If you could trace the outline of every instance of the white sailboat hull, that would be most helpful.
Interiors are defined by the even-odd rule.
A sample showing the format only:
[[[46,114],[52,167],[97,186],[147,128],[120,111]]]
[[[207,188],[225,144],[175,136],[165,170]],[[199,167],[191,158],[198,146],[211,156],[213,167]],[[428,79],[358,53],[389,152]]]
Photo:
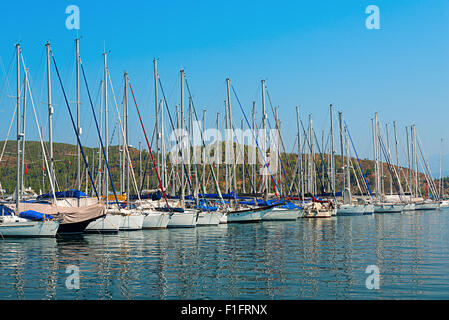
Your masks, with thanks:
[[[291,209],[281,208],[275,207],[270,211],[265,214],[262,218],[262,220],[272,221],[279,220],[297,220],[300,215],[301,210],[299,209]]]
[[[227,214],[224,213],[220,219],[219,223],[222,224],[227,224]]]
[[[218,225],[224,213],[220,212],[200,212],[198,218],[196,225],[199,226]]]
[[[403,211],[414,211],[415,209],[415,203],[408,203],[404,206]]]
[[[439,208],[439,203],[437,202],[434,202],[430,203],[416,203],[415,206],[415,210],[435,210]]]
[[[124,231],[128,231],[141,230],[143,225],[144,217],[145,216],[139,213],[131,213],[133,214],[125,215],[121,215],[119,230]]]
[[[447,200],[443,200],[442,202],[441,200],[440,207],[441,208],[449,207],[449,201]]]
[[[164,212],[151,211],[149,212],[144,212],[143,229],[165,229],[170,221],[170,217],[168,213]]]
[[[174,212],[170,217],[170,219],[167,225],[167,228],[191,228],[196,227],[197,214],[198,213],[189,211],[184,211],[186,212]]]
[[[227,223],[236,223],[253,222],[257,222],[261,221],[264,216],[273,209],[272,207],[264,210],[256,209],[250,210],[252,209],[246,210],[233,212],[229,212],[227,216]]]
[[[119,227],[121,223],[121,215],[110,214],[106,214],[106,215],[100,218],[89,223],[90,224],[86,227],[85,232],[91,233],[112,232],[117,232],[119,231]]]
[[[372,215],[374,212],[374,204],[365,204],[367,205],[363,205],[365,206],[365,210],[364,215]]]
[[[374,213],[400,213],[403,211],[404,205],[402,204],[376,204],[374,207]]]
[[[0,238],[7,237],[55,237],[57,231],[59,226],[59,221],[30,221],[18,221],[20,222],[12,221],[10,222],[6,221],[0,224]]]
[[[340,216],[347,216],[364,215],[366,210],[366,206],[364,205],[355,205],[347,204],[349,205],[344,205],[340,206],[337,210],[337,215]]]
[[[316,210],[306,211],[303,217],[306,218],[329,218],[336,214],[336,209],[332,209],[328,210]]]

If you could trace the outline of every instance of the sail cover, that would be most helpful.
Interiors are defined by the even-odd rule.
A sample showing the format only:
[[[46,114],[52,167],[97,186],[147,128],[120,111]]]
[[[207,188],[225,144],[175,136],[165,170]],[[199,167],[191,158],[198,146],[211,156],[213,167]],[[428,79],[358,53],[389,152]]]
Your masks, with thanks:
[[[58,207],[53,204],[33,203],[20,203],[19,208],[19,212],[22,212],[30,210],[41,213],[45,213],[47,215],[51,215],[56,218],[61,220],[61,224],[74,223],[85,221],[101,217],[105,214],[105,206],[102,204],[96,204],[87,206],[77,207],[64,207],[58,206]],[[15,211],[17,205],[13,204],[6,204],[5,206]]]
[[[86,194],[83,192],[79,190],[75,189],[69,189],[71,190],[64,191],[60,191],[55,193],[55,197],[58,198],[75,198],[79,199],[82,197],[86,197]],[[37,200],[48,199],[53,199],[53,193],[47,193],[45,194],[39,195],[37,198]]]
[[[19,217],[28,219],[36,221],[40,221],[44,220],[44,215],[46,219],[53,219],[54,217],[50,215],[46,215],[40,212],[39,212],[32,210],[26,210],[28,211],[24,211],[19,214]]]

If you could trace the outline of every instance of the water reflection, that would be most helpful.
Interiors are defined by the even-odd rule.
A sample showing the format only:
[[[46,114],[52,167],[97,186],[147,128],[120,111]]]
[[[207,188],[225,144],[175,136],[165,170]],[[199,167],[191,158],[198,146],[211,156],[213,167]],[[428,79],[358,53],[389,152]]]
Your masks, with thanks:
[[[123,232],[113,235],[90,234],[81,236],[50,239],[6,239],[0,242],[0,299],[355,299],[421,298],[432,299],[448,299],[449,277],[446,271],[449,260],[447,210],[408,213],[322,219],[302,219],[295,221],[221,225],[214,227]],[[372,264],[377,265],[381,273],[380,290],[369,290],[365,287],[366,267]],[[80,289],[70,290],[64,285],[67,278],[66,268],[70,265],[80,266]]]

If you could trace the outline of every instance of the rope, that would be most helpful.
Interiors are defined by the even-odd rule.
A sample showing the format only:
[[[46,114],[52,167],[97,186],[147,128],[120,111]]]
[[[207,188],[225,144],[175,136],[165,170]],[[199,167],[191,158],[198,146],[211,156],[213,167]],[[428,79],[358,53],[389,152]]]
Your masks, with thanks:
[[[120,207],[118,203],[118,199],[117,197],[115,188],[110,170],[108,162],[108,158],[107,160],[102,139],[96,116],[91,97],[85,74],[83,64],[80,58],[80,64],[83,76],[83,77],[88,95],[92,113],[93,115],[97,131],[102,149],[103,154],[105,158],[105,162],[113,191],[117,206],[118,206],[118,207],[120,211]],[[108,190],[106,190],[106,204],[108,201]],[[107,139],[107,137],[104,138]],[[84,153],[83,156],[84,158]],[[87,166],[87,161],[86,164]],[[90,175],[90,170],[89,173]]]
[[[81,154],[82,152],[83,159],[88,170],[89,176],[95,192],[97,198],[99,201],[99,198],[97,190],[94,183],[88,162],[87,162],[83,147],[82,146],[77,130],[73,117],[72,112],[71,112],[67,98],[58,69],[56,63],[53,53],[53,51],[51,51],[52,58],[58,78],[63,94],[67,108],[67,109],[69,113],[73,128],[75,132],[77,139],[78,145],[79,143]]]

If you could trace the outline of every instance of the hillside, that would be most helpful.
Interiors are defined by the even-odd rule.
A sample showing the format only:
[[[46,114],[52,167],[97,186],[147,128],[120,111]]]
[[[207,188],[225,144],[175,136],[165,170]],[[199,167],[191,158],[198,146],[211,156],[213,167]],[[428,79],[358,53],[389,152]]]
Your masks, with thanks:
[[[54,161],[58,190],[65,190],[76,187],[76,145],[61,143],[54,143]],[[25,163],[27,171],[24,180],[25,187],[30,187],[37,193],[42,192],[49,192],[49,183],[46,177],[47,173],[43,169],[42,150],[39,142],[27,140],[25,148]],[[3,158],[0,164],[0,179],[1,187],[9,194],[14,191],[16,184],[16,141],[8,141]],[[118,146],[110,146],[109,151],[109,163],[116,191],[120,190],[120,163]],[[147,166],[150,176],[145,179],[144,188],[155,188],[157,184],[157,178],[154,172],[148,152],[142,151],[142,176]],[[297,154],[281,154],[284,170],[291,185],[297,159]],[[95,181],[97,181],[98,167],[98,148],[92,148],[84,147],[85,154],[91,168]],[[373,160],[360,160],[368,182],[373,190],[374,178],[374,164]],[[130,154],[138,183],[140,186],[139,161],[139,150],[130,147]],[[237,165],[236,172],[237,178],[237,187],[239,192],[243,191],[242,177],[244,168],[247,177],[250,166]],[[215,192],[209,168],[206,165],[206,192]],[[388,166],[384,163],[383,171],[385,178],[384,187],[385,193],[390,193],[390,187]],[[219,181],[221,190],[225,193],[225,166],[221,164]],[[85,191],[86,185],[86,172],[83,159],[81,159],[82,183],[82,190]],[[351,189],[353,194],[357,194],[359,189],[353,172],[351,172]],[[420,172],[419,177],[422,195],[425,195],[425,176]],[[323,173],[319,167],[316,179],[319,191],[323,178]],[[339,192],[342,179],[341,169],[336,174],[337,191]],[[336,168],[342,168],[340,156],[335,156]],[[245,184],[245,192],[251,192],[251,186],[247,178]],[[281,185],[284,191],[288,189],[283,173]],[[324,175],[324,191],[328,192],[328,178]],[[317,154],[314,162],[321,168],[321,157]],[[191,178],[195,182],[195,166],[191,165]],[[399,168],[402,177],[409,174],[406,168]],[[449,186],[449,177],[443,179],[445,191]],[[199,174],[198,179],[201,183],[202,168],[201,164],[198,168]],[[174,192],[172,183],[169,183],[168,192]],[[393,193],[395,193],[398,186],[394,181],[393,186]],[[358,175],[359,185],[363,184],[362,177]],[[353,165],[357,167],[357,159],[352,159]],[[168,174],[173,173],[170,165],[167,169]],[[89,194],[91,191],[91,184],[89,180],[88,186]],[[4,141],[0,141],[0,148],[4,147]],[[178,174],[182,168],[178,167]],[[259,176],[256,182],[260,183]],[[325,161],[327,161],[327,155],[325,155]],[[402,187],[405,188],[405,182]]]

